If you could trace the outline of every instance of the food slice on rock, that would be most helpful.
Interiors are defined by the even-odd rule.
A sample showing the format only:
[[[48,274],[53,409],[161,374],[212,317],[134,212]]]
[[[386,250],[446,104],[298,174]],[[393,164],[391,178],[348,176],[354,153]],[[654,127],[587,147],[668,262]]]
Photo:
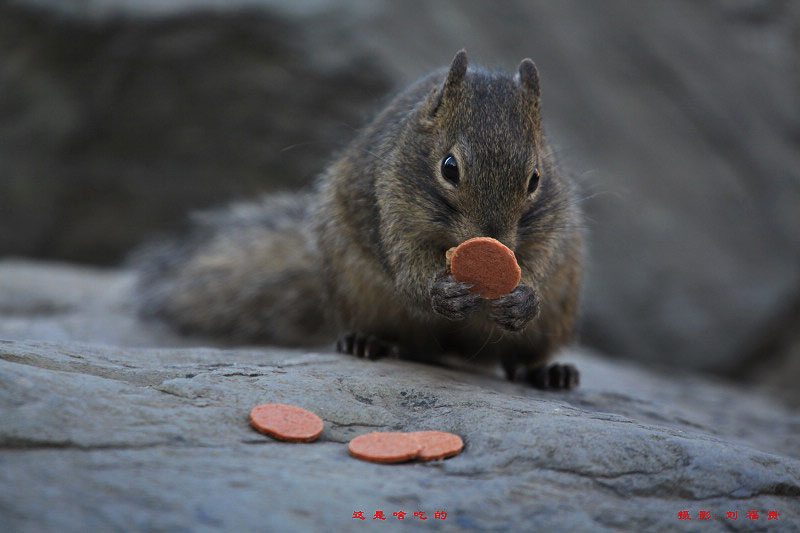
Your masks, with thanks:
[[[457,435],[450,433],[438,431],[420,431],[407,434],[414,437],[421,443],[422,447],[417,459],[423,461],[428,461],[444,459],[457,455],[462,451],[464,445],[462,439]]]
[[[251,424],[260,432],[279,440],[294,442],[312,442],[321,434],[324,425],[322,420],[315,414],[299,407],[283,404],[264,404],[251,409],[250,418]]]
[[[379,463],[396,463],[408,461],[417,457],[422,448],[420,441],[409,434],[392,432],[373,432],[352,439],[348,445],[349,453],[356,458]]]

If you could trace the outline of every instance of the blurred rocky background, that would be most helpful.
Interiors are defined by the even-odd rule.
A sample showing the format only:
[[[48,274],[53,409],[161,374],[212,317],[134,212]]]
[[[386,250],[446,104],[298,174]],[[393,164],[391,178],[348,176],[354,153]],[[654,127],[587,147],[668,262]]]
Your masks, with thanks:
[[[585,291],[582,341],[605,352],[670,368],[703,370],[768,386],[796,405],[800,403],[800,155],[800,6],[788,0],[491,2],[473,0],[429,2],[213,0],[0,0],[0,256],[23,256],[116,266],[134,246],[160,233],[179,229],[188,211],[273,190],[305,187],[390,93],[436,67],[446,65],[458,49],[466,46],[472,63],[513,70],[526,55],[537,61],[543,85],[545,122],[564,166],[582,181],[591,234],[591,258]]]

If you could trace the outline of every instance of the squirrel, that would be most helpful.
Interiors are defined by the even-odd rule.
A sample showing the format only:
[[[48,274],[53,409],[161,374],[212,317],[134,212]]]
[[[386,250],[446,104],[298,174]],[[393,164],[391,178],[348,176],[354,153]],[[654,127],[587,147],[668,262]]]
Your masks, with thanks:
[[[337,351],[371,359],[387,355],[434,362],[443,354],[454,354],[472,361],[500,363],[507,378],[540,388],[569,389],[579,384],[579,372],[570,364],[546,364],[556,350],[571,340],[575,326],[584,255],[583,221],[574,181],[559,171],[541,125],[539,76],[533,61],[524,58],[514,76],[468,67],[467,54],[461,49],[448,68],[435,71],[400,93],[366,126],[319,177],[313,191],[267,195],[260,200],[194,215],[194,228],[186,239],[153,247],[141,262],[138,289],[141,315],[163,319],[184,332],[222,337],[235,341],[309,347],[336,340]],[[493,300],[484,300],[445,270],[445,251],[477,235],[496,238],[513,251],[522,270],[520,283],[511,293]]]

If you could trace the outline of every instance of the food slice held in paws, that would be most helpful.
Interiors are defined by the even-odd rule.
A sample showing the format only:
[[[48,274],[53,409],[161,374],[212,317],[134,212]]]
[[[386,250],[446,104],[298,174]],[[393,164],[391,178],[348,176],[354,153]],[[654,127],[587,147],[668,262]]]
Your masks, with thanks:
[[[283,404],[264,404],[251,409],[250,418],[251,424],[260,432],[279,440],[294,442],[312,442],[322,433],[324,422],[315,414],[299,407]]]
[[[480,293],[482,298],[491,299],[498,298],[514,290],[521,280],[521,270],[512,251],[498,240],[488,237],[478,237],[470,239],[447,251],[446,256],[450,272],[457,281],[475,285],[469,290],[474,293]]]

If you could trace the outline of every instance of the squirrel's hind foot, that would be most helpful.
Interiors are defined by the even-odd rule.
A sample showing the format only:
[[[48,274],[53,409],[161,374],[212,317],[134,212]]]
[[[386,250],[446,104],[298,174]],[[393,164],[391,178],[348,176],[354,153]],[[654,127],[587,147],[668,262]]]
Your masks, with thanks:
[[[578,370],[573,364],[565,364],[556,363],[548,365],[544,365],[532,368],[518,368],[509,379],[516,382],[525,382],[538,389],[559,390],[569,390],[578,386],[580,382],[580,375]]]
[[[399,349],[397,345],[382,341],[373,336],[366,336],[356,333],[343,333],[338,339],[336,345],[337,352],[373,360],[388,356],[397,357],[399,353]]]

